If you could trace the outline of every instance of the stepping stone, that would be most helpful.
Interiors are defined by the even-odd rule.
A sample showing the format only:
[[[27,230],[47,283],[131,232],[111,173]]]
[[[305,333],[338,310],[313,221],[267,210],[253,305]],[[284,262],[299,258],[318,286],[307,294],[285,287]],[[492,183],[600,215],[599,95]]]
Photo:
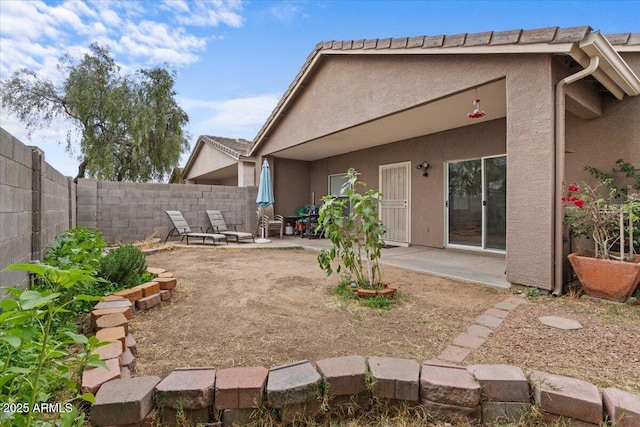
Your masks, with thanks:
[[[528,304],[528,302],[525,297],[513,296],[512,297],[506,298],[503,302],[511,304],[514,304],[518,306],[521,305]]]
[[[467,330],[468,333],[479,337],[488,338],[493,332],[493,330],[485,326],[475,324],[468,327]]]
[[[367,363],[365,358],[361,356],[347,356],[343,357],[336,357],[319,360],[315,363],[319,372],[327,383],[329,392],[331,396],[353,396],[367,391],[366,382]]]
[[[468,333],[460,333],[452,342],[452,344],[457,346],[466,348],[475,349],[479,348],[485,343],[486,339],[482,337],[475,336]]]
[[[105,360],[117,358],[123,353],[122,349],[122,345],[120,341],[115,341],[106,345],[96,348],[91,354],[97,354],[101,360]]]
[[[515,310],[518,306],[518,304],[510,303],[511,302],[501,301],[503,302],[496,303],[493,307],[500,310],[511,311]]]
[[[523,372],[519,367],[508,365],[471,365],[466,368],[480,384],[487,400],[495,402],[529,402],[529,384]]]
[[[456,346],[450,345],[441,353],[437,357],[438,359],[449,362],[458,363],[463,362],[465,358],[469,355],[471,350],[467,348],[463,348]]]
[[[598,425],[603,421],[603,405],[599,390],[596,386],[588,382],[568,377],[550,374],[538,371],[533,371],[530,376],[533,386],[533,391],[535,402],[544,412],[558,416],[573,418],[577,420]]]
[[[640,396],[614,388],[606,388],[602,390],[604,404],[606,411],[609,415],[610,420],[615,426],[622,427],[629,427],[640,426]]]
[[[146,418],[153,411],[153,393],[156,385],[160,382],[160,378],[155,376],[145,376],[123,379],[117,379],[104,384],[96,395],[96,401],[91,408],[91,423],[95,426],[136,425]]]
[[[165,272],[158,274],[157,278],[172,278],[174,277],[172,273],[170,272]]]
[[[436,403],[462,406],[469,408],[474,408],[480,405],[481,397],[481,386],[465,368],[457,367],[438,366],[427,364],[423,364],[420,379],[420,383],[421,399]]]
[[[503,320],[502,318],[499,318],[491,315],[483,314],[476,319],[476,323],[480,325],[485,326],[489,328],[494,329],[498,327],[502,324]]]
[[[542,316],[537,319],[543,324],[555,328],[563,330],[574,330],[581,329],[584,327],[577,321],[572,319],[555,316]]]
[[[257,408],[262,405],[264,389],[266,385],[267,377],[269,371],[263,367],[237,367],[218,370],[216,375],[215,392],[215,403],[216,409],[222,410],[227,409],[236,409]],[[227,418],[232,419],[235,415],[228,415]]]
[[[289,406],[311,402],[315,400],[320,393],[322,380],[320,375],[308,361],[304,360],[292,364],[280,366],[272,368],[269,372],[267,383],[267,400],[269,408],[284,408]]]
[[[102,367],[85,368],[83,371],[81,388],[83,393],[89,392],[95,395],[103,384],[115,379],[120,378],[120,366],[118,358],[105,360],[107,367],[106,369]]]
[[[96,325],[98,329],[102,329],[106,328],[122,326],[125,330],[125,335],[128,334],[128,321],[125,316],[121,313],[115,313],[102,316],[96,320]]]
[[[372,377],[375,381],[373,393],[380,398],[393,399],[416,402],[419,401],[419,386],[420,366],[415,360],[381,357],[372,357],[368,359],[370,372]]]
[[[507,311],[495,308],[490,308],[486,310],[484,314],[490,315],[496,317],[504,319],[508,316],[509,312]]]
[[[216,370],[212,368],[178,368],[171,373],[156,386],[156,400],[159,406],[163,406],[175,409],[199,409],[206,408],[213,405],[214,401],[214,389],[216,378]]]

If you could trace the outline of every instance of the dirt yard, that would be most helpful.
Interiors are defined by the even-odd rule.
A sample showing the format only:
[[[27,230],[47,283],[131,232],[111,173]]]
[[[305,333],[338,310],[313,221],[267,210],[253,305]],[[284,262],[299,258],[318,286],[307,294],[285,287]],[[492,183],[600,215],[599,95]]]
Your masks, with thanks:
[[[369,309],[354,303],[346,305],[330,292],[339,276],[326,277],[316,263],[317,252],[298,249],[237,249],[233,248],[201,249],[177,249],[147,256],[148,266],[167,268],[179,281],[175,297],[160,307],[137,313],[130,325],[138,344],[136,375],[157,375],[164,377],[178,366],[212,366],[217,368],[260,365],[270,367],[302,359],[313,361],[327,357],[350,355],[402,357],[422,361],[435,357],[488,308],[511,295],[481,286],[453,281],[416,272],[383,266],[384,281],[399,286],[401,294],[399,301],[389,310]],[[520,366],[526,371],[533,369],[585,379],[599,386],[615,386],[640,394],[640,308],[585,300],[535,298],[515,311],[480,349],[474,350],[464,363],[502,363]],[[576,331],[558,331],[541,325],[536,317],[550,314],[571,317],[581,322],[586,328]]]

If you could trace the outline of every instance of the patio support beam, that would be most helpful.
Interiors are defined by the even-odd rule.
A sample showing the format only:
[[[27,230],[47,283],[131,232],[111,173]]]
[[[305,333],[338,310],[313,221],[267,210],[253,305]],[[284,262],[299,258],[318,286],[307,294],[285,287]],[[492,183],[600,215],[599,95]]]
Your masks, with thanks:
[[[562,293],[563,281],[563,204],[560,196],[563,192],[563,184],[565,169],[565,86],[582,79],[594,73],[598,68],[600,61],[598,55],[590,58],[589,66],[582,70],[561,80],[556,86],[555,97],[555,193],[554,201],[555,205],[554,231],[555,229],[554,240],[555,247],[554,254],[554,288],[553,295],[557,296]]]

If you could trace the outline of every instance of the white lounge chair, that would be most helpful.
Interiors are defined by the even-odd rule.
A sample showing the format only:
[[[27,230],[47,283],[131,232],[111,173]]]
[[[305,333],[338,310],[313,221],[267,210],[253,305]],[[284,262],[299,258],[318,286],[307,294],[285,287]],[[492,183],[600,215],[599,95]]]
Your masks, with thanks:
[[[210,223],[210,227],[208,227],[206,231],[211,231],[222,234],[229,237],[234,237],[236,242],[239,244],[240,240],[249,239],[255,242],[253,233],[238,231],[234,225],[234,230],[229,230],[226,224],[223,216],[221,212],[217,210],[206,210],[207,217]]]
[[[182,236],[181,242],[186,238],[188,246],[190,237],[202,238],[203,245],[205,243],[205,239],[211,238],[214,246],[216,241],[224,241],[228,244],[227,238],[224,234],[216,233],[211,233],[193,232],[189,226],[183,215],[180,211],[165,211],[171,222],[173,227],[169,232],[165,240],[165,244],[169,237],[176,236]]]

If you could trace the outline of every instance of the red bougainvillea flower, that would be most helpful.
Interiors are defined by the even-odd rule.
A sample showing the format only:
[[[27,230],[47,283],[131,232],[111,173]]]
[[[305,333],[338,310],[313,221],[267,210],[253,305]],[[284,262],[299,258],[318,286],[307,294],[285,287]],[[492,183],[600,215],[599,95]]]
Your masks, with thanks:
[[[571,192],[575,192],[579,191],[579,187],[575,185],[569,185],[568,187],[568,191]]]
[[[579,199],[574,202],[574,203],[577,207],[582,208],[583,208],[584,204],[585,204],[585,200]]]

